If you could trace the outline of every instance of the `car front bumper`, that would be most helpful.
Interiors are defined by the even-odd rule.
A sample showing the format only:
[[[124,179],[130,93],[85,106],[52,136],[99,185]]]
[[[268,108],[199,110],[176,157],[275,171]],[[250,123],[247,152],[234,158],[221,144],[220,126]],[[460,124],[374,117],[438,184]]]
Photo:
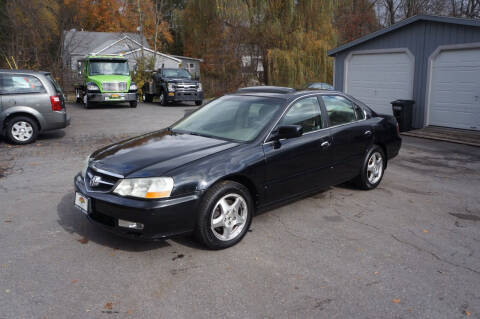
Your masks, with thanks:
[[[96,103],[103,102],[125,102],[136,101],[137,99],[137,93],[132,92],[126,93],[117,93],[113,92],[111,93],[87,93],[87,97],[88,101],[93,102],[98,102]]]
[[[159,240],[168,238],[173,236],[191,233],[194,229],[196,222],[197,211],[201,195],[201,193],[197,193],[186,196],[160,200],[145,200],[122,197],[111,193],[95,192],[89,191],[85,186],[84,180],[79,173],[74,180],[75,191],[81,193],[89,199],[89,205],[87,217],[93,223],[98,225],[107,230],[128,238],[144,240]],[[119,219],[123,220],[143,224],[144,228],[140,230],[129,228],[119,227]]]
[[[174,92],[169,92],[167,96],[167,101],[171,102],[190,101],[198,101],[203,100],[203,92],[189,92],[178,91]],[[173,93],[175,95],[170,95]]]

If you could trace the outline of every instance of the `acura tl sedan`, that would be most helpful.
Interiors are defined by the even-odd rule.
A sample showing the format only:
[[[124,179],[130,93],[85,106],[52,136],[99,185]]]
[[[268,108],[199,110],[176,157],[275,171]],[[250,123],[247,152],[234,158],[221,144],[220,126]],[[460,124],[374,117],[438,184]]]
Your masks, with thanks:
[[[361,102],[343,93],[332,91],[300,91],[278,87],[251,87],[242,89],[235,93],[218,98],[167,128],[119,142],[93,152],[86,160],[84,168],[75,178],[75,204],[92,222],[118,234],[132,238],[154,240],[192,233],[210,249],[227,248],[239,242],[249,229],[254,214],[332,186],[352,180],[361,189],[374,189],[381,181],[389,160],[398,154],[401,144],[397,122],[393,116],[377,114]]]

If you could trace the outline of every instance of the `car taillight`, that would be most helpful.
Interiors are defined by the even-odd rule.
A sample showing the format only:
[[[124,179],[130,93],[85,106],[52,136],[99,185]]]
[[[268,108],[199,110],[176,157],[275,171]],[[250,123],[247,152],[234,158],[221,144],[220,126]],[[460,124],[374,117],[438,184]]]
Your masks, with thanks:
[[[61,101],[59,96],[50,96],[51,105],[52,109],[52,111],[61,111],[62,109]]]

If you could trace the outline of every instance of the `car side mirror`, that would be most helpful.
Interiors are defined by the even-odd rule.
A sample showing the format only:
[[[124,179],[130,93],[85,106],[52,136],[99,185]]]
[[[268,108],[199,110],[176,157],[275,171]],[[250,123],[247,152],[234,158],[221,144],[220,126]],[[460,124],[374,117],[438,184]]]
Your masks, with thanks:
[[[285,139],[295,138],[301,136],[303,133],[303,127],[300,125],[283,125],[285,126],[280,126],[277,128],[275,136],[274,136],[276,140]]]

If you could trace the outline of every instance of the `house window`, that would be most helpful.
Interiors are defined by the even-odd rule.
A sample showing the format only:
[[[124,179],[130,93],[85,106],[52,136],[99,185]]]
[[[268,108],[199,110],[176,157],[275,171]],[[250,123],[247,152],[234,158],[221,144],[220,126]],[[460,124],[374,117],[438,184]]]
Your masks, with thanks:
[[[193,69],[194,68],[194,64],[192,63],[190,63],[190,68]]]

